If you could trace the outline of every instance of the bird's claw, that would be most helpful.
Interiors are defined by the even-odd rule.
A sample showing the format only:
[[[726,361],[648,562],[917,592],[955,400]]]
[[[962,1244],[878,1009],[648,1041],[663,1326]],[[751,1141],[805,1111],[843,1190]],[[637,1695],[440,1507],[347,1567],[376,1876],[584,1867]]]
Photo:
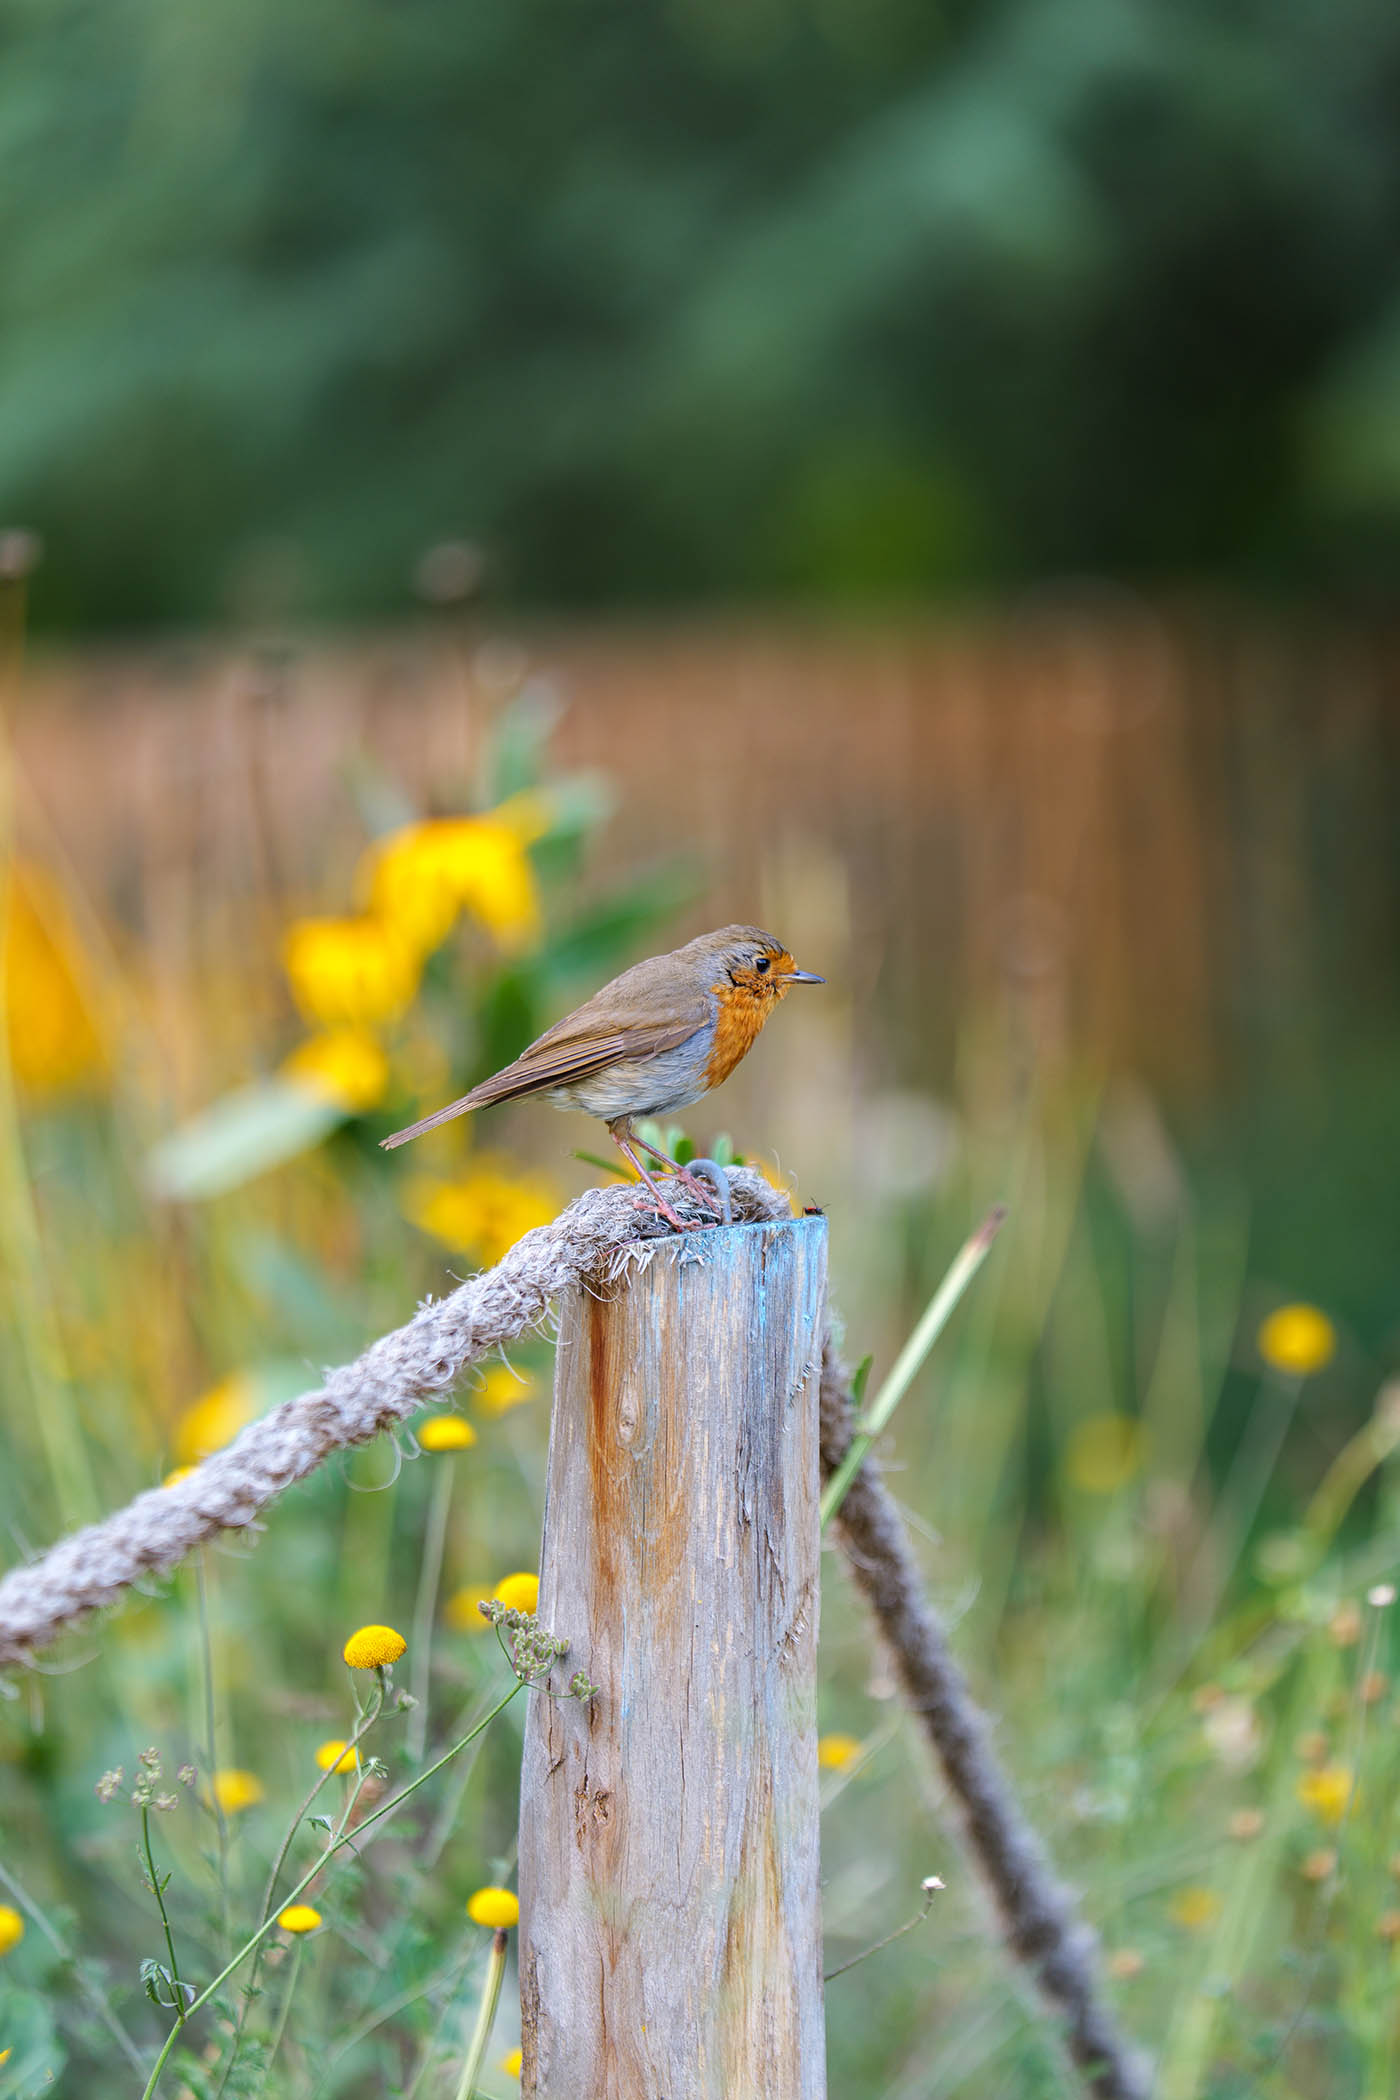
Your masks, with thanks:
[[[709,1221],[698,1219],[686,1220],[657,1192],[647,1195],[638,1195],[634,1201],[634,1207],[658,1216],[663,1219],[678,1233],[694,1232],[708,1229]]]

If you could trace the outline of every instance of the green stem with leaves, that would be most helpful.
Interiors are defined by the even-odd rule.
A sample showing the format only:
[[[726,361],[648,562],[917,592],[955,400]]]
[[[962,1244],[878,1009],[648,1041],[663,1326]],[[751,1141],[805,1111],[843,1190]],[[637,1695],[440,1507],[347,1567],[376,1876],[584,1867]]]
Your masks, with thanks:
[[[372,1828],[393,1814],[420,1788],[484,1730],[524,1688],[525,1680],[520,1677],[479,1723],[404,1788],[372,1812],[353,1832],[342,1831],[335,1835],[300,1881],[288,1892],[280,1908],[293,1904],[327,1867],[334,1856],[348,1844],[361,1842]],[[276,1923],[276,1915],[267,1917],[213,1980],[189,2003],[187,2019],[206,2004],[259,1945]],[[180,2031],[179,2024],[171,2030],[155,2063],[141,2099],[151,2100]]]
[[[149,1803],[143,1801],[140,1808],[143,1851],[149,1885],[155,1898],[162,1925],[169,1958],[171,1982],[177,2026],[182,2025],[186,2016],[185,2009],[186,1986],[181,1981],[172,1929],[164,1897],[164,1885],[157,1872],[151,1844]]]

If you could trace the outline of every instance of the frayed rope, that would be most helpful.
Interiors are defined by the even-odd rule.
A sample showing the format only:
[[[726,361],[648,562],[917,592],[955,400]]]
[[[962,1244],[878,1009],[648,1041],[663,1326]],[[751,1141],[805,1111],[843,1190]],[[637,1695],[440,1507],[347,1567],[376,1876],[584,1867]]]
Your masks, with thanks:
[[[633,1265],[648,1263],[656,1240],[670,1231],[641,1210],[634,1189],[617,1186],[587,1191],[553,1221],[524,1235],[494,1268],[471,1278],[442,1301],[426,1303],[409,1324],[381,1338],[353,1362],[329,1373],[321,1387],[276,1406],[182,1481],[145,1492],[118,1513],[63,1540],[35,1562],[12,1570],[0,1582],[0,1665],[23,1663],[81,1617],[113,1602],[142,1578],[171,1571],[197,1546],[221,1532],[243,1530],[288,1486],[312,1473],[328,1456],[400,1426],[422,1403],[448,1391],[467,1368],[542,1325],[555,1298],[572,1287],[609,1291]],[[789,1202],[752,1169],[729,1174],[736,1222],[768,1221],[790,1215]],[[707,1216],[677,1184],[671,1199],[684,1215]],[[697,1258],[703,1258],[703,1236],[694,1235]]]

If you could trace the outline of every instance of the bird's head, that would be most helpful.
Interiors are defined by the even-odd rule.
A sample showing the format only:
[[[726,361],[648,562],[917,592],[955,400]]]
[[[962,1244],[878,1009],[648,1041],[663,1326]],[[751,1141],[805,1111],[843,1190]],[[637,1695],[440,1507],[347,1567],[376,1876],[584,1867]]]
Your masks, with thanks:
[[[707,988],[723,995],[736,989],[766,1004],[778,1002],[794,983],[824,984],[823,977],[797,968],[789,951],[774,937],[755,926],[728,926],[689,944],[697,959],[712,969]]]

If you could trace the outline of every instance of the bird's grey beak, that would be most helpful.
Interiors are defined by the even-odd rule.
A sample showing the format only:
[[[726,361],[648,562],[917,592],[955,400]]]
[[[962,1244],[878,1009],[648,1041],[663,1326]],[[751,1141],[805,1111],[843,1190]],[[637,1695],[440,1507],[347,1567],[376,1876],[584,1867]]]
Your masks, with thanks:
[[[787,973],[787,981],[793,983],[824,984],[826,981],[824,977],[802,970],[795,969]]]

